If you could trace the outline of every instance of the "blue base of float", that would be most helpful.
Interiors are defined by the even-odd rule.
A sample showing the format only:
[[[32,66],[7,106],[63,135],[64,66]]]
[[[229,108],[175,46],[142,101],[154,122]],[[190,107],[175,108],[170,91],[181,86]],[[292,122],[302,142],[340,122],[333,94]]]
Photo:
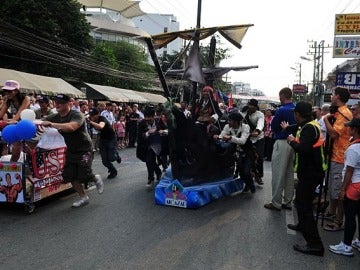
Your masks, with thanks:
[[[186,187],[182,186],[180,182],[172,177],[171,169],[169,167],[155,189],[155,204],[177,207],[195,209],[203,206],[213,201],[237,192],[242,192],[245,186],[244,182],[239,178],[234,179],[231,177],[221,179],[207,183]]]

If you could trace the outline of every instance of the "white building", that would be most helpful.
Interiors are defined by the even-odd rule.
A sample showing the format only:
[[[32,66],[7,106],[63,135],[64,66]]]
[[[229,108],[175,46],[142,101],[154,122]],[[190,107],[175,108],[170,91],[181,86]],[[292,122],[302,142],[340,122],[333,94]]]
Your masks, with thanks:
[[[159,34],[168,32],[172,32],[179,31],[180,26],[178,21],[176,17],[171,14],[148,14],[133,18],[132,20],[137,28],[141,29],[147,32],[151,35]],[[172,54],[174,51],[179,52],[182,46],[182,42],[180,39],[176,39],[163,48],[156,50],[157,55],[160,56],[164,54]]]

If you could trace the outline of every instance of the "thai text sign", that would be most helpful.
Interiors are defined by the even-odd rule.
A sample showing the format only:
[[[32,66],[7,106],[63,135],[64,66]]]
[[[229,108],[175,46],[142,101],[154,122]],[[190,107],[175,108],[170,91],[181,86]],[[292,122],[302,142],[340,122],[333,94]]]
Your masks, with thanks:
[[[333,53],[333,57],[336,58],[360,58],[360,36],[353,36],[349,37],[334,37]]]
[[[294,84],[293,87],[293,93],[296,94],[302,94],[306,93],[306,85],[298,84]]]
[[[356,90],[360,89],[360,73],[352,72],[340,72],[336,74],[336,85],[339,86],[348,88],[350,90]]]
[[[360,35],[360,14],[336,14],[335,17],[335,35]]]

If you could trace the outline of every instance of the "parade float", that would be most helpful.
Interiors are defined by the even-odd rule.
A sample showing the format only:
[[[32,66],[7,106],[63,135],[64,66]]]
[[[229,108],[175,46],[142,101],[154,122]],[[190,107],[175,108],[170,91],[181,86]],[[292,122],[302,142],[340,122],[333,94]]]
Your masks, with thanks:
[[[66,146],[63,138],[56,129],[50,128],[43,128],[40,121],[35,119],[35,115],[32,110],[27,109],[22,112],[20,121],[15,124],[8,124],[4,121],[1,122],[1,139],[3,145],[10,145],[14,143],[21,143],[23,149],[20,158],[17,162],[10,161],[11,155],[3,155],[0,159],[0,202],[11,204],[22,204],[26,213],[32,213],[35,208],[35,203],[48,197],[71,188],[71,183],[63,183],[62,171],[65,161],[65,156]],[[36,145],[33,148],[29,147],[30,144]]]
[[[155,204],[186,208],[198,208],[222,197],[242,192],[245,185],[241,179],[233,177],[235,164],[234,153],[218,153],[213,141],[207,139],[207,135],[196,124],[196,119],[187,119],[173,102],[167,83],[156,54],[155,50],[163,47],[177,38],[181,38],[189,42],[187,48],[192,44],[185,69],[181,70],[168,70],[167,74],[174,73],[182,78],[191,81],[193,87],[190,102],[194,111],[197,93],[206,85],[212,85],[215,79],[220,77],[231,70],[240,71],[256,68],[258,66],[236,67],[229,67],[221,68],[214,65],[210,68],[205,69],[201,67],[199,56],[199,41],[218,33],[240,50],[242,40],[251,24],[225,26],[204,28],[200,26],[201,0],[198,0],[198,12],[197,25],[194,29],[153,35],[145,38],[165,95],[169,101],[167,105],[167,116],[169,132],[170,166],[155,187]],[[215,45],[210,43],[210,47],[214,50]],[[214,51],[209,52],[214,55]]]

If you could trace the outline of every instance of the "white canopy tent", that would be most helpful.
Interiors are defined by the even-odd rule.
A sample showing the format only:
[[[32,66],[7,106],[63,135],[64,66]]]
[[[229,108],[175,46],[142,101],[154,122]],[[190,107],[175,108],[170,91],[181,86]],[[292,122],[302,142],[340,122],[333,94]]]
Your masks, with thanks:
[[[2,87],[6,80],[15,80],[19,82],[21,87],[20,91],[23,93],[31,94],[37,94],[53,96],[57,94],[62,93],[75,98],[84,98],[85,94],[62,79],[60,78],[43,76],[9,69],[0,68],[0,86]]]
[[[78,2],[82,4],[86,8],[103,8],[115,11],[117,11],[123,16],[127,18],[132,18],[138,16],[144,15],[145,14],[141,9],[139,5],[140,1],[120,0],[78,0]]]
[[[118,102],[126,102],[147,103],[164,103],[166,100],[166,98],[160,95],[142,92],[131,90],[108,86],[85,83],[88,86],[94,90],[98,92],[107,98],[108,100]]]

